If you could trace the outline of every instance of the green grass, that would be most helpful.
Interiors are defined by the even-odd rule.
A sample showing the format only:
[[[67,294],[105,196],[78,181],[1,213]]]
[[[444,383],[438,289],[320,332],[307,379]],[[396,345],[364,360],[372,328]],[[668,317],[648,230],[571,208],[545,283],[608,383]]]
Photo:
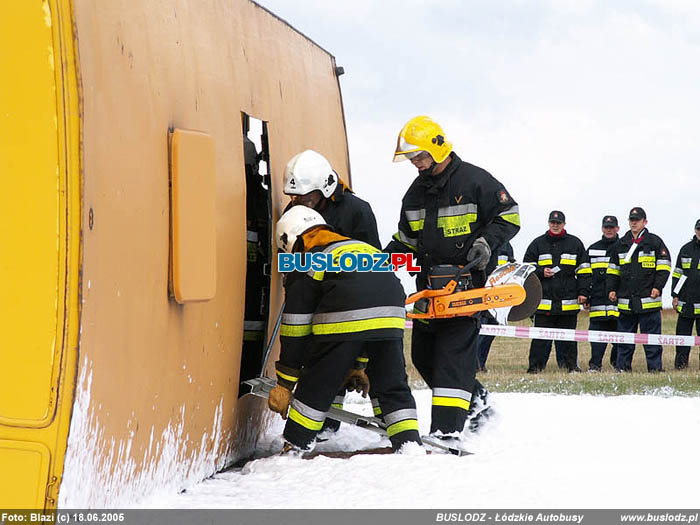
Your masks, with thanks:
[[[478,374],[478,379],[492,392],[530,392],[568,394],[616,395],[635,394],[700,396],[700,377],[698,347],[692,347],[688,370],[678,371],[674,369],[675,347],[663,346],[663,367],[665,371],[661,373],[648,373],[642,345],[636,346],[631,373],[616,373],[609,363],[610,346],[607,347],[603,362],[603,371],[598,373],[586,373],[590,356],[590,343],[578,343],[578,362],[584,372],[571,374],[558,369],[553,345],[547,369],[540,374],[532,375],[526,373],[529,352],[530,340],[513,338],[497,337],[492,344],[487,363],[488,372]],[[410,360],[410,329],[405,334],[405,351],[409,381],[413,389],[426,387]],[[676,313],[666,309],[662,314],[662,333],[675,334]],[[588,329],[588,315],[582,312],[578,317],[578,329],[584,330]],[[526,320],[516,324],[530,326],[530,321]]]

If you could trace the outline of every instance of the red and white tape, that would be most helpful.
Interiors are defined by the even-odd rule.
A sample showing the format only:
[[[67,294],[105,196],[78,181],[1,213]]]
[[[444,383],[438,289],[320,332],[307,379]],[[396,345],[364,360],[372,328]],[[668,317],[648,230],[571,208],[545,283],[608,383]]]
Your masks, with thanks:
[[[531,339],[540,339],[566,341],[589,342],[635,344],[646,344],[676,346],[700,346],[700,336],[685,335],[643,334],[607,331],[590,331],[567,329],[493,325],[481,325],[480,334],[485,335]],[[411,320],[406,320],[406,328],[410,328],[413,324]]]

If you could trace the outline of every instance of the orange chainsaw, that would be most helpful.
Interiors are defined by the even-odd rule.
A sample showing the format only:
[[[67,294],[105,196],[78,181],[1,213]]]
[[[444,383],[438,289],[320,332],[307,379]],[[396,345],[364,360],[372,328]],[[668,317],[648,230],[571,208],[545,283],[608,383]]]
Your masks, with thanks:
[[[471,277],[470,270],[480,261],[474,261],[463,267],[451,265],[438,265],[433,267],[428,277],[431,288],[414,293],[407,298],[406,305],[413,304],[424,299],[423,304],[415,306],[413,312],[408,312],[406,317],[414,319],[441,319],[462,316],[470,316],[480,311],[502,308],[508,308],[507,319],[513,321],[524,319],[534,313],[541,299],[541,286],[539,280],[534,273],[534,267],[528,264],[510,263],[497,268],[487,279],[487,286],[483,288],[471,288]]]

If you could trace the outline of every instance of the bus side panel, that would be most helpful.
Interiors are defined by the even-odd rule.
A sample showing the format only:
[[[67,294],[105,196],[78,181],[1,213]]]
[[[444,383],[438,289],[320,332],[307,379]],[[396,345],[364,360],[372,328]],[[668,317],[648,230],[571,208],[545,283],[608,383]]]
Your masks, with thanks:
[[[248,453],[269,419],[264,402],[247,396],[236,402],[242,341],[246,258],[244,165],[241,111],[268,122],[275,220],[287,201],[280,192],[285,161],[304,148],[314,148],[328,156],[342,174],[347,172],[347,147],[333,57],[274,16],[248,0],[173,0],[96,2],[74,1],[83,95],[83,287],[79,374],[60,504],[72,507],[129,505],[157,488],[180,489]],[[197,130],[213,136],[216,154],[216,293],[211,300],[181,305],[168,296],[170,232],[168,130],[174,128]],[[281,303],[281,286],[274,270],[270,325],[274,325]]]

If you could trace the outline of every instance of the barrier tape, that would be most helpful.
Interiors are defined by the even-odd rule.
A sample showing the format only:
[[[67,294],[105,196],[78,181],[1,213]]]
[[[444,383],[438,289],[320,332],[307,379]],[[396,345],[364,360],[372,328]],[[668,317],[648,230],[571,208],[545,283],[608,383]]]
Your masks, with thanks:
[[[481,325],[480,335],[484,335],[519,338],[602,343],[645,344],[675,346],[700,346],[700,336],[684,335],[650,334],[644,334],[608,331],[592,331],[550,328],[494,325]],[[407,319],[406,328],[412,328],[413,322]]]

